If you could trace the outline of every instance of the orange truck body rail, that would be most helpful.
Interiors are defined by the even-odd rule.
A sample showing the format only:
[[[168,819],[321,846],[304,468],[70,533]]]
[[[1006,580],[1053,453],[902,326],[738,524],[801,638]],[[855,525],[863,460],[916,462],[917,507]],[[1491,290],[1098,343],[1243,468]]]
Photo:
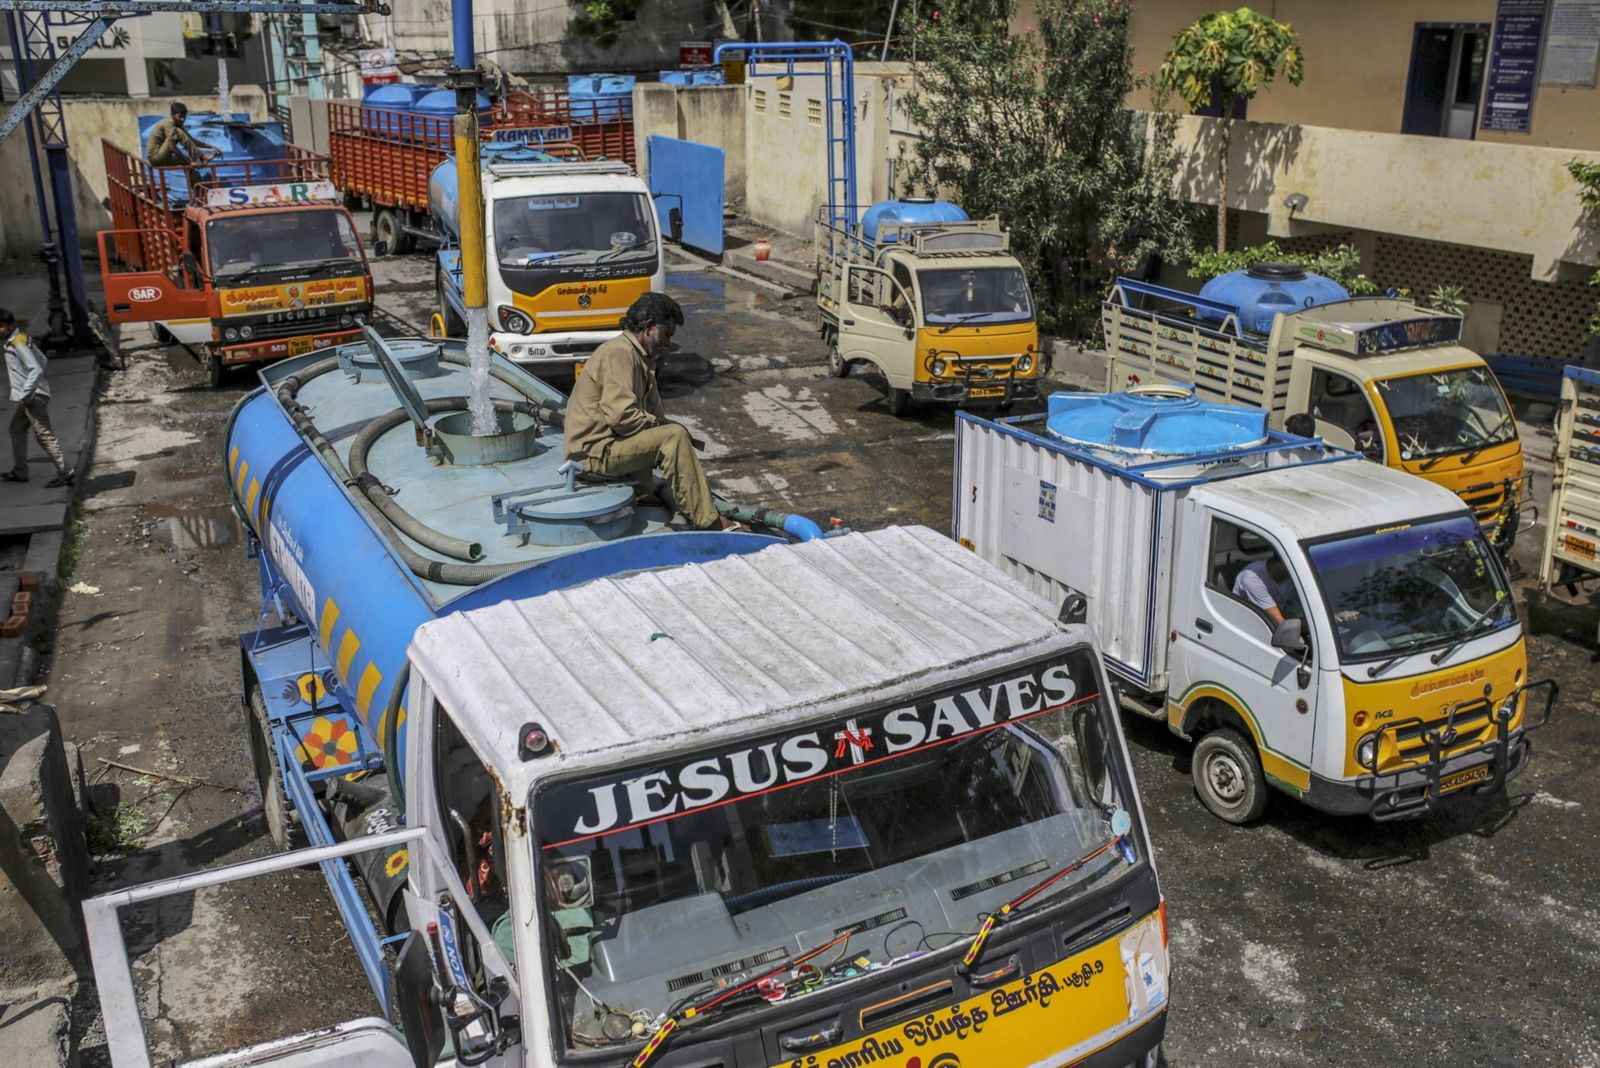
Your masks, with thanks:
[[[428,179],[434,169],[454,152],[451,118],[342,103],[328,104],[329,151],[333,181],[340,190],[363,197],[379,207],[401,208],[418,213],[428,213]],[[483,140],[493,140],[498,130],[562,126],[571,127],[571,141],[547,144],[546,150],[560,157],[590,159],[619,159],[633,166],[635,159],[632,118],[618,118],[599,123],[572,125],[567,93],[522,91],[508,94],[504,102],[491,110],[479,133]]]

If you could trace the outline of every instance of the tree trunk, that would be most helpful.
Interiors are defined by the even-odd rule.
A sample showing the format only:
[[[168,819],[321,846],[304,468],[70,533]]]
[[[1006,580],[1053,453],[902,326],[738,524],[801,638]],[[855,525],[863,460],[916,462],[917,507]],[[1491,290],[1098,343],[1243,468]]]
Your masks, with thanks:
[[[1229,115],[1231,108],[1231,100],[1224,103],[1223,115],[1219,118],[1220,162],[1218,175],[1217,231],[1216,248],[1219,253],[1227,250],[1227,203],[1229,179],[1229,164],[1231,121]]]

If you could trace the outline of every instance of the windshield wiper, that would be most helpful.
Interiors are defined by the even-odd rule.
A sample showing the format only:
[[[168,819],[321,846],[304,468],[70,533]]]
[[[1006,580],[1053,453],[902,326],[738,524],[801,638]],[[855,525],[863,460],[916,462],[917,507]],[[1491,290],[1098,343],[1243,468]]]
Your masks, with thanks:
[[[1368,668],[1367,673],[1369,679],[1376,677],[1409,655],[1418,643],[1414,642],[1382,662]]]
[[[989,315],[994,313],[990,311],[979,311],[966,314],[956,318],[954,321],[941,327],[938,333],[944,334],[956,327],[979,317]]]
[[[856,932],[852,926],[829,941],[779,965],[760,976],[749,980],[722,992],[700,1004],[687,1007],[681,1013],[681,1020],[685,1023],[708,1018],[714,1010],[738,996],[761,990],[761,985],[787,973],[799,969],[830,949],[850,940]],[[669,1014],[631,1065],[640,1068],[648,1062],[679,1026],[680,1016],[669,1010]]]
[[[1125,841],[1128,830],[1123,828],[1117,835],[1082,857],[1041,881],[1022,895],[987,916],[980,927],[961,963],[963,969],[971,969],[980,957],[991,933],[998,923],[1010,921],[1026,904],[1048,888],[1106,853]],[[1129,863],[1133,862],[1131,850],[1126,850],[1122,854]],[[1112,830],[1120,830],[1115,824]],[[1131,830],[1131,820],[1127,826]]]
[[[1453,642],[1430,657],[1430,662],[1436,666],[1445,660],[1455,651],[1483,629],[1486,624],[1492,623],[1502,607],[1509,602],[1509,598],[1501,598],[1494,601],[1475,618],[1458,634]]]
[[[641,254],[652,248],[654,242],[647,242],[643,244],[627,248],[607,250],[597,257],[596,264],[606,262],[608,258],[620,256],[626,254]]]

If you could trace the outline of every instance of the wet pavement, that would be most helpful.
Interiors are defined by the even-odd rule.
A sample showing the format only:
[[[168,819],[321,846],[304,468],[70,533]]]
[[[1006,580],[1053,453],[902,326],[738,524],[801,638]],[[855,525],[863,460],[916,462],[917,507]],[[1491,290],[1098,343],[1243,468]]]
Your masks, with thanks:
[[[1258,825],[1235,829],[1205,814],[1191,792],[1187,749],[1155,724],[1131,723],[1127,731],[1169,901],[1175,968],[1166,1058],[1171,1065],[1600,1065],[1600,1025],[1592,1001],[1600,983],[1600,787],[1592,771],[1600,737],[1592,637],[1596,604],[1574,607],[1536,596],[1530,611],[1534,673],[1560,679],[1564,697],[1528,771],[1503,798],[1471,801],[1433,819],[1398,825],[1329,819],[1276,796]],[[243,378],[216,392],[182,349],[149,352],[109,380],[94,465],[84,492],[86,536],[63,608],[49,680],[67,732],[82,744],[102,819],[95,876],[100,890],[270,853],[252,778],[240,703],[237,634],[257,625],[258,580],[226,501],[220,442],[227,414],[247,385]],[[706,441],[705,464],[717,487],[735,498],[871,528],[913,522],[948,531],[953,432],[949,411],[919,410],[891,418],[874,375],[828,376],[810,302],[685,260],[669,279],[689,318],[661,373],[666,407]],[[179,900],[132,917],[128,927],[158,1057],[186,1057],[376,1011],[317,873],[298,871],[276,880]],[[428,258],[380,260],[376,270],[390,328],[424,328],[434,298]],[[101,758],[149,771],[199,776],[217,785],[182,791],[158,777],[106,767]],[[82,1039],[89,1063],[104,1063],[102,1041],[91,1028]],[[1531,563],[1537,535],[1525,537],[1518,552]]]

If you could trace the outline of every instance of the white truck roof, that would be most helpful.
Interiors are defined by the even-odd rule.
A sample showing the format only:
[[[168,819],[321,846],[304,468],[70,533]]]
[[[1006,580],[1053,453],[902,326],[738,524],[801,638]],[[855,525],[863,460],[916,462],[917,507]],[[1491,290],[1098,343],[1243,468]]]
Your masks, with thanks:
[[[1086,627],[1057,624],[1053,607],[949,539],[923,527],[895,527],[796,544],[776,544],[755,553],[599,580],[568,589],[446,616],[420,626],[410,648],[411,662],[481,757],[497,769],[512,797],[521,800],[535,780],[555,772],[613,763],[704,743],[708,735],[735,738],[793,719],[911,694],[1037,653],[1092,640]],[[521,763],[516,757],[519,732],[526,723],[539,723],[553,740],[554,754]]]
[[[1291,542],[1337,533],[1417,520],[1424,516],[1467,512],[1458,495],[1426,479],[1370,462],[1342,462],[1277,468],[1217,481],[1194,490],[1192,495],[1239,518],[1284,535]]]

